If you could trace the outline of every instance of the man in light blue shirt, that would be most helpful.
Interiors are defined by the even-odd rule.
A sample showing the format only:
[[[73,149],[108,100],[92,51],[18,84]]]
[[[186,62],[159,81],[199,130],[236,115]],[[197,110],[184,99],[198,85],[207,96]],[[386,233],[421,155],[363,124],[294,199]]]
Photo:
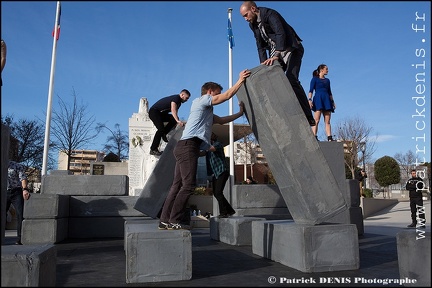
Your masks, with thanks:
[[[244,103],[239,103],[240,111],[235,114],[223,117],[218,116],[213,114],[213,106],[220,104],[232,98],[242,85],[246,78],[250,76],[250,72],[247,69],[240,72],[238,82],[225,92],[221,93],[223,89],[221,85],[213,82],[206,82],[201,89],[201,96],[193,101],[192,104],[189,117],[185,126],[182,136],[174,149],[174,154],[176,161],[173,183],[163,206],[160,218],[159,229],[168,229],[172,230],[185,229],[189,228],[179,223],[183,217],[189,197],[193,192],[196,186],[196,181],[197,163],[200,156],[200,150],[210,150],[211,144],[212,124],[224,124],[233,121],[243,115],[244,111]]]

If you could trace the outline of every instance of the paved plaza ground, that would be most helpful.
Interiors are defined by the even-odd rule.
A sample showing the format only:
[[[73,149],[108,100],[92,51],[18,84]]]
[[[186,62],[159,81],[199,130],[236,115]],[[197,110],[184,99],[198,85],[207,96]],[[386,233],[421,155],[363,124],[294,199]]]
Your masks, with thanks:
[[[313,273],[304,273],[268,259],[253,254],[251,246],[233,246],[210,239],[209,228],[192,229],[192,279],[184,281],[164,282],[136,284],[126,284],[126,263],[124,247],[124,239],[69,239],[56,245],[57,249],[57,256],[56,287],[63,287],[213,287],[217,286],[244,287],[274,287],[289,286],[314,287],[318,286],[391,287],[404,287],[396,283],[382,284],[383,279],[399,279],[399,272],[397,252],[396,234],[401,231],[412,228],[405,227],[410,223],[410,214],[409,201],[405,200],[383,210],[364,220],[364,235],[359,236],[360,270]],[[426,231],[430,232],[431,215],[430,210],[430,200],[425,202],[426,218]],[[13,245],[16,235],[16,231],[7,229],[6,234],[5,245]],[[277,283],[269,284],[270,277],[275,277]]]

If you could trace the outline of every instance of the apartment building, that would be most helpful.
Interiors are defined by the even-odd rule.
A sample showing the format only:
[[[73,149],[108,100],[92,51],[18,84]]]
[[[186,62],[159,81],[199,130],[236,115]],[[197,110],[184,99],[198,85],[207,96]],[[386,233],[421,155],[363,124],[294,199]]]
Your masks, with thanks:
[[[95,162],[101,162],[105,155],[104,153],[96,150],[73,150],[71,156],[69,170],[67,167],[67,158],[68,158],[67,154],[63,152],[59,152],[58,163],[58,170],[68,170],[72,171],[74,175],[90,175],[90,163]]]

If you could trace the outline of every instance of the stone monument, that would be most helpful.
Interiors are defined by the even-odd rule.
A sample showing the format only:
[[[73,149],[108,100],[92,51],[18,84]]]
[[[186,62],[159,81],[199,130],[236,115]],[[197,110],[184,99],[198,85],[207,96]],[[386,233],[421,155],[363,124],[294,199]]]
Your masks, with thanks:
[[[149,104],[147,98],[142,97],[140,100],[138,113],[133,113],[132,117],[129,120],[129,162],[128,166],[129,186],[129,196],[136,196],[140,194],[151,173],[159,160],[159,157],[153,156],[149,154],[151,142],[156,132],[156,128],[151,120],[150,120],[148,112],[149,108]],[[167,144],[161,140],[161,149]]]

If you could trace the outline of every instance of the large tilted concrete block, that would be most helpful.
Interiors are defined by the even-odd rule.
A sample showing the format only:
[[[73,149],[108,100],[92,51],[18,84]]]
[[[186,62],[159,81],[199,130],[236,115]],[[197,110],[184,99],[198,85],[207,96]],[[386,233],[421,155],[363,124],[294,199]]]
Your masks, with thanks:
[[[256,221],[252,222],[252,252],[257,255],[267,258],[306,273],[334,271],[352,270],[359,269],[359,253],[358,234],[355,224],[333,224],[309,225],[297,224],[293,221],[285,220],[278,221]]]
[[[343,191],[347,186],[340,187],[337,179],[330,168],[318,142],[314,136],[288,80],[279,65],[268,66],[261,65],[251,70],[251,75],[237,93],[237,97],[245,103],[246,115],[253,131],[265,155],[289,211],[296,223],[313,225],[321,223],[348,208]]]
[[[403,284],[403,286],[418,287],[431,287],[431,232],[425,232],[424,228],[418,228],[420,229],[399,232],[396,236],[397,242],[397,249],[399,270],[400,278],[414,280]]]
[[[146,215],[134,209],[133,207],[135,203],[139,196],[71,196],[70,201],[70,217],[113,217],[117,216],[124,217],[142,217]]]
[[[24,213],[24,219],[49,219],[64,218],[69,216],[69,207],[70,195],[54,195],[46,194],[32,193],[30,198],[25,202]]]
[[[69,221],[68,218],[48,219],[24,219],[22,225],[22,238],[21,240],[24,245],[43,244],[53,244],[58,243],[68,238],[68,225]]]
[[[125,175],[47,175],[42,177],[42,188],[41,193],[46,194],[78,195],[95,195],[106,196],[110,195],[117,196],[128,195],[129,185],[129,178]]]
[[[174,131],[167,144],[155,167],[147,181],[134,206],[135,209],[153,218],[157,218],[159,213],[168,194],[173,180],[176,161],[173,152],[178,141],[181,137],[184,129],[184,127],[177,127]]]
[[[126,283],[141,283],[171,281],[190,280],[192,276],[192,239],[190,231],[186,230],[158,230],[157,224],[128,224],[125,229],[126,247]]]
[[[1,287],[55,287],[56,281],[56,249],[54,245],[46,244],[48,245],[6,245],[1,247],[1,257],[2,261],[1,270]]]
[[[227,244],[239,246],[252,245],[252,222],[257,221],[265,221],[265,218],[253,217],[240,217],[237,216],[228,218],[212,217],[210,220],[210,235],[211,239],[219,241]]]

